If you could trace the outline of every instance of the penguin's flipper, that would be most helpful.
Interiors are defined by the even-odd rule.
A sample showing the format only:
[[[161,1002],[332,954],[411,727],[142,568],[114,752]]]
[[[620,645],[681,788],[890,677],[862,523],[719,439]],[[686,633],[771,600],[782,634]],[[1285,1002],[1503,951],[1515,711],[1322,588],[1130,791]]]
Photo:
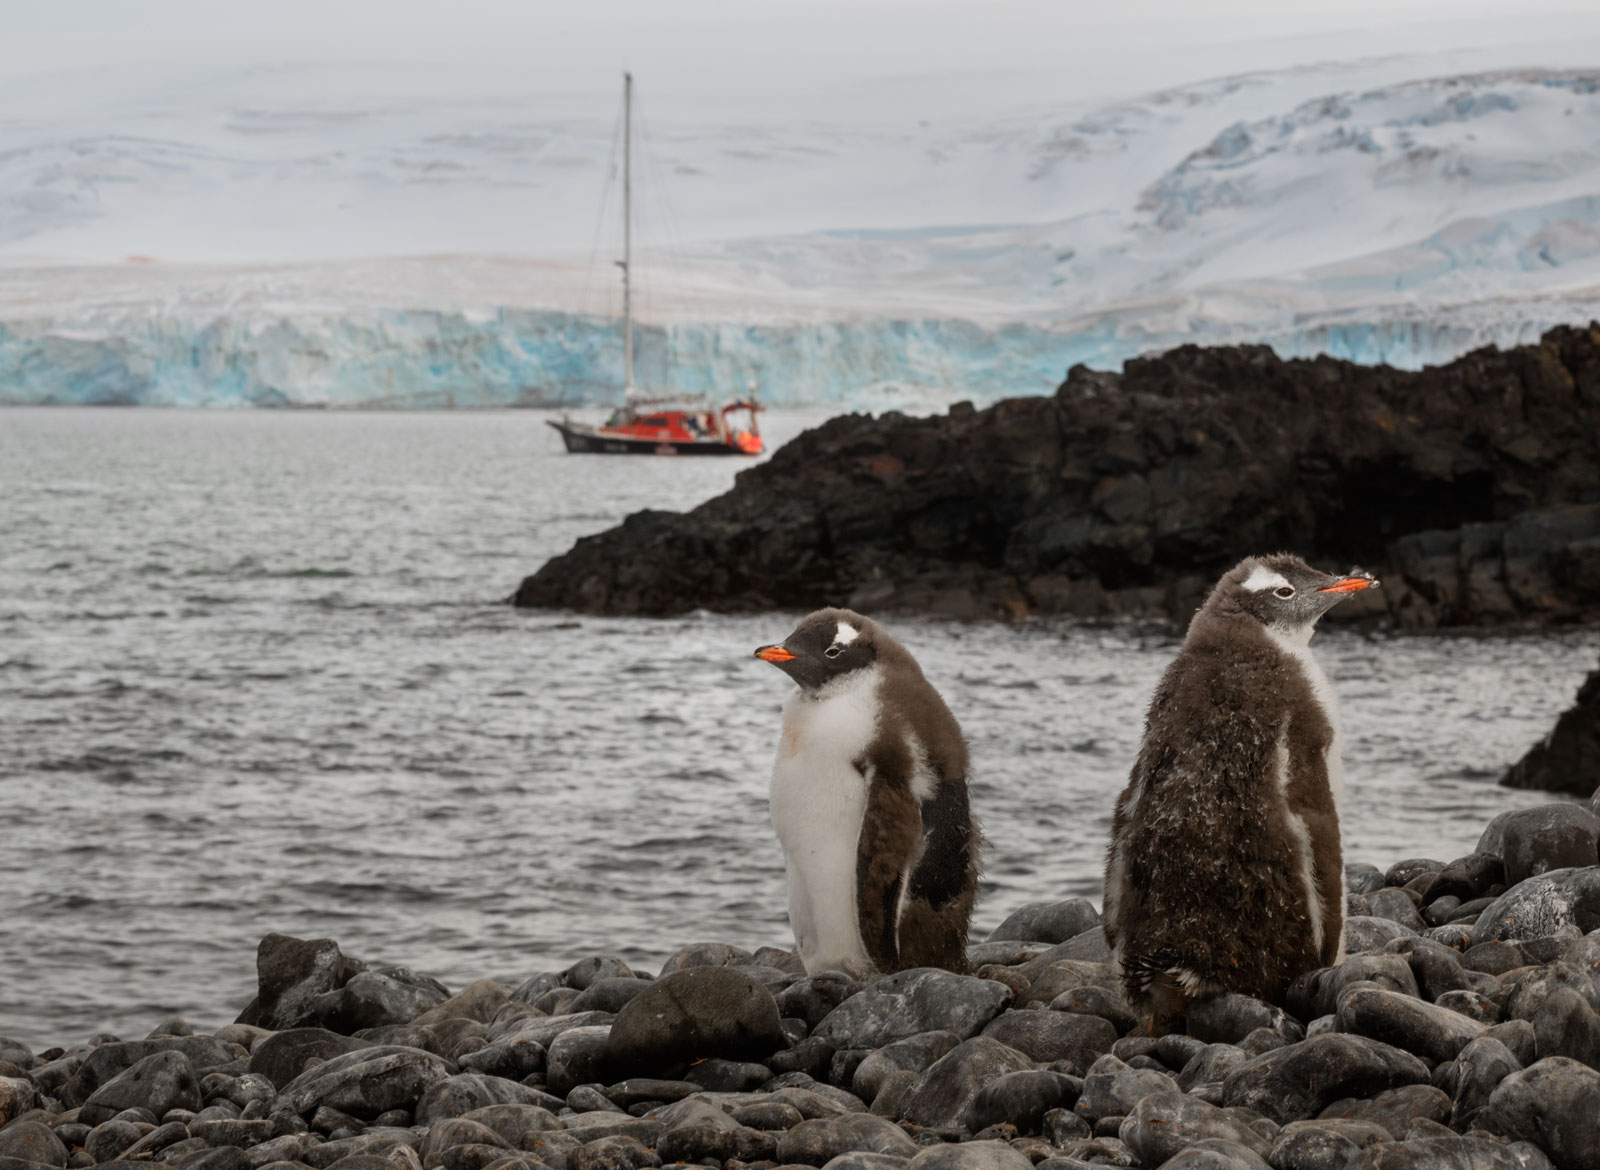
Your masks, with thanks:
[[[911,789],[911,753],[874,743],[855,765],[869,786],[858,847],[856,888],[859,929],[864,947],[880,974],[900,969],[899,921],[907,874],[922,837],[921,809]]]

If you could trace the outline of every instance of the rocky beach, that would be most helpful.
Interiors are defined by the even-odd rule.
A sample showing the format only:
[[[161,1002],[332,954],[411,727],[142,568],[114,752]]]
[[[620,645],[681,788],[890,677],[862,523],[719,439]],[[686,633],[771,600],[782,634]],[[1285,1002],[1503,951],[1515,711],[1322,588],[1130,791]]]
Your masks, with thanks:
[[[679,949],[658,972],[635,970],[617,954],[595,954],[514,985],[483,979],[455,990],[409,967],[370,967],[329,941],[267,935],[257,953],[258,994],[233,1022],[206,1034],[173,1017],[135,1040],[106,1034],[43,1051],[0,1037],[0,1170],[160,1165],[179,1170],[634,1170],[676,1163],[743,1168],[1078,1170],[1089,1165],[1254,1170],[1596,1170],[1600,1160],[1600,801],[1521,808],[1494,818],[1469,856],[1346,865],[1348,959],[1298,978],[1281,1007],[1231,994],[1197,1004],[1183,1032],[1152,1038],[1124,1007],[1094,905],[1082,898],[1024,906],[969,950],[972,976],[924,967],[862,984],[840,973],[806,975],[791,951],[708,942]]]

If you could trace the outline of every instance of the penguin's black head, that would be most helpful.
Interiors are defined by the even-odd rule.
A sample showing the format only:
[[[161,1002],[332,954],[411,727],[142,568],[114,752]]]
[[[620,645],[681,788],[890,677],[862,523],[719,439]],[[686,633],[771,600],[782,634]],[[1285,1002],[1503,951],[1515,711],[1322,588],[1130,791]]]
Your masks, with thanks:
[[[1379,582],[1370,574],[1354,568],[1347,575],[1335,576],[1315,570],[1299,557],[1288,553],[1247,558],[1221,578],[1216,592],[1219,601],[1254,618],[1273,631],[1301,642],[1308,640],[1318,619],[1337,603],[1362,590],[1378,587]]]
[[[786,673],[805,691],[814,692],[877,662],[876,627],[869,619],[846,609],[829,608],[810,613],[782,643],[761,647],[755,651],[755,656],[773,664]]]

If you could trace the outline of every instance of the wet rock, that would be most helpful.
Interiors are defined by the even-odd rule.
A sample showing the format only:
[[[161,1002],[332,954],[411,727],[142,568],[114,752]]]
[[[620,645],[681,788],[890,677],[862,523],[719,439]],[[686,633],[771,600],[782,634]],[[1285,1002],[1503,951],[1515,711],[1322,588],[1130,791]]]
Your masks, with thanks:
[[[1557,986],[1544,997],[1531,1019],[1538,1057],[1565,1056],[1594,1068],[1600,1068],[1600,1016],[1579,992],[1570,986]]]
[[[289,1110],[306,1117],[323,1105],[369,1119],[394,1108],[412,1109],[424,1092],[449,1076],[449,1066],[438,1056],[418,1049],[395,1046],[372,1046],[336,1056],[307,1070],[284,1087],[279,1097]]]
[[[991,1038],[980,1036],[963,1041],[921,1073],[908,1089],[901,1102],[901,1119],[928,1128],[951,1129],[961,1126],[969,1108],[983,1085],[1005,1074],[1031,1068],[1033,1064],[1026,1055]]]
[[[1473,981],[1461,966],[1459,953],[1431,939],[1418,938],[1397,941],[1391,945],[1405,957],[1411,969],[1418,992],[1422,998],[1433,1001],[1446,992],[1471,988]]]
[[[272,1163],[298,1163],[314,1141],[310,1135],[296,1133],[274,1138],[260,1144],[246,1152],[250,1165],[258,1170]]]
[[[1010,941],[1062,943],[1100,926],[1100,916],[1092,904],[1084,898],[1073,898],[1053,903],[1030,903],[1013,912],[988,935],[987,941]]]
[[[97,1164],[112,1161],[154,1129],[143,1124],[121,1119],[108,1119],[94,1126],[84,1143],[84,1149]]]
[[[0,1158],[12,1158],[52,1167],[65,1167],[69,1151],[53,1130],[39,1121],[18,1121],[0,1129]],[[119,1152],[124,1146],[112,1151],[112,1156]]]
[[[1257,1028],[1265,1028],[1289,1042],[1295,1042],[1304,1038],[1304,1027],[1280,1008],[1246,995],[1227,993],[1200,1000],[1190,1005],[1187,1016],[1188,1034],[1201,1041],[1237,1044]]]
[[[1506,1146],[1490,1140],[1454,1135],[1409,1138],[1403,1142],[1376,1144],[1366,1149],[1349,1163],[1349,1170],[1530,1170],[1516,1153]]]
[[[914,1035],[881,1047],[866,1057],[857,1068],[852,1079],[852,1087],[857,1096],[871,1101],[877,1096],[888,1076],[895,1072],[907,1070],[917,1075],[952,1050],[959,1042],[950,1032],[931,1031]]]
[[[188,1126],[190,1136],[203,1138],[212,1148],[228,1146],[243,1148],[254,1146],[276,1135],[276,1123],[266,1119],[223,1118],[208,1120],[197,1120]]]
[[[627,1113],[625,1109],[614,1103],[602,1090],[599,1085],[579,1085],[567,1094],[566,1103],[569,1108],[576,1112],[608,1111],[618,1113]]]
[[[365,1128],[365,1121],[340,1109],[327,1105],[322,1105],[317,1107],[310,1119],[310,1128],[317,1132],[330,1135],[347,1130],[357,1134]]]
[[[478,1122],[462,1118],[443,1119],[430,1126],[418,1149],[424,1170],[436,1170],[441,1163],[443,1152],[450,1148],[469,1144],[497,1147],[503,1151],[509,1151],[514,1148],[495,1131]]]
[[[921,1151],[906,1164],[906,1170],[1032,1170],[1033,1165],[1027,1157],[1001,1141],[974,1141],[965,1143],[931,1146]]]
[[[564,1095],[580,1084],[593,1084],[609,1079],[610,1070],[621,1067],[610,1059],[614,1025],[577,1028],[564,1031],[551,1042],[546,1059],[546,1081],[549,1091],[559,1096]],[[647,1066],[636,1065],[642,1072]]]
[[[111,1040],[97,1045],[74,1065],[71,1061],[53,1062],[30,1071],[29,1076],[43,1091],[57,1097],[69,1107],[82,1105],[96,1089],[150,1055],[163,1052],[178,1052],[187,1058],[198,1077],[219,1069],[234,1073],[246,1071],[244,1067],[234,1068],[248,1058],[243,1048],[205,1036],[168,1037],[126,1042]]]
[[[0,1126],[4,1126],[23,1114],[39,1106],[39,1093],[30,1081],[22,1078],[0,1077]]]
[[[1419,934],[1428,928],[1418,911],[1416,903],[1412,896],[1404,889],[1389,887],[1367,896],[1368,916],[1393,921],[1413,932]]]
[[[531,1075],[544,1072],[546,1067],[546,1050],[543,1045],[518,1033],[461,1057],[458,1064],[465,1071],[520,1081]]]
[[[1109,1054],[1098,1059],[1088,1071],[1074,1112],[1091,1121],[1113,1116],[1126,1117],[1142,1098],[1150,1093],[1177,1090],[1178,1086],[1172,1077],[1158,1071],[1133,1068],[1115,1056]]]
[[[833,1044],[818,1037],[808,1037],[787,1049],[776,1052],[766,1059],[765,1066],[747,1062],[723,1062],[707,1060],[695,1065],[685,1076],[695,1073],[694,1079],[710,1088],[726,1089],[752,1087],[761,1083],[746,1084],[740,1077],[740,1070],[749,1070],[746,1076],[753,1077],[757,1075],[754,1070],[765,1067],[778,1074],[801,1071],[816,1080],[826,1080],[830,1074],[836,1050]],[[716,1078],[716,1085],[705,1079],[707,1070]],[[718,1066],[727,1066],[727,1073],[722,1072]],[[713,1072],[705,1066],[713,1066]]]
[[[1404,956],[1384,953],[1353,955],[1337,967],[1319,969],[1303,974],[1292,982],[1286,993],[1286,1004],[1290,1012],[1302,1019],[1312,1019],[1336,1013],[1339,1000],[1346,989],[1360,983],[1395,991],[1415,998],[1419,993],[1410,965]]]
[[[1500,849],[1496,850],[1504,860],[1506,883],[1513,886],[1535,875],[1557,869],[1591,867],[1600,862],[1600,818],[1579,805],[1563,802],[1501,814],[1484,833],[1487,839],[1498,832]]]
[[[814,1030],[833,1009],[860,991],[862,984],[840,972],[827,972],[817,975],[800,978],[774,996],[782,1017],[804,1019],[808,1028]]]
[[[1439,995],[1436,1001],[1438,1006],[1457,1013],[1488,1026],[1498,1023],[1501,1017],[1499,1009],[1493,1000],[1478,992],[1468,990],[1447,991]]]
[[[469,1020],[486,1026],[492,1023],[498,1014],[510,1001],[506,992],[495,980],[479,979],[413,1018],[412,1023],[423,1026],[434,1026],[450,1020]]]
[[[1207,1138],[1190,1145],[1164,1165],[1171,1170],[1271,1170],[1266,1161],[1247,1148],[1236,1143],[1214,1138]]]
[[[1041,1133],[1044,1115],[1054,1109],[1073,1108],[1081,1089],[1081,1081],[1071,1076],[1047,1070],[1030,1069],[1004,1074],[983,1084],[966,1112],[964,1125],[967,1130],[975,1134],[991,1125],[1003,1122],[1013,1124],[1021,1134]]]
[[[1403,1138],[1418,1119],[1442,1123],[1450,1114],[1450,1100],[1442,1090],[1427,1084],[1415,1084],[1381,1092],[1370,1100],[1350,1099],[1335,1102],[1320,1113],[1322,1119],[1341,1119],[1366,1122],[1382,1126],[1396,1140]]]
[[[1451,1120],[1458,1126],[1463,1126],[1480,1109],[1487,1105],[1494,1090],[1504,1079],[1522,1068],[1522,1064],[1500,1040],[1485,1035],[1473,1041],[1463,1049],[1454,1062],[1448,1081],[1443,1087],[1451,1096]]]
[[[661,1158],[637,1139],[623,1134],[588,1143],[569,1154],[565,1163],[567,1170],[643,1170],[660,1166]]]
[[[145,1108],[158,1117],[173,1108],[186,1108],[198,1111],[202,1104],[199,1081],[188,1059],[179,1051],[156,1052],[139,1061],[95,1090],[80,1110],[78,1120],[93,1126],[108,1120],[126,1108]]]
[[[769,1065],[753,1062],[737,1062],[712,1058],[696,1062],[683,1074],[685,1081],[705,1090],[716,1092],[741,1092],[757,1088],[772,1078],[773,1074],[790,1070],[790,1063],[780,1058],[788,1057],[794,1050],[774,1054]],[[827,1074],[828,1061],[824,1061],[819,1068],[808,1064],[802,1065],[809,1076],[815,1074],[814,1079],[820,1079]]]
[[[853,1152],[839,1155],[824,1164],[823,1170],[902,1170],[909,1162],[908,1158],[891,1155]]]
[[[1249,1107],[1281,1124],[1315,1115],[1334,1101],[1346,1098],[1370,1097],[1388,1089],[1429,1080],[1428,1068],[1418,1057],[1368,1038],[1334,1033],[1319,1036],[1248,1060],[1229,1073],[1224,1086],[1225,1105]]]
[[[1491,940],[1470,947],[1463,954],[1461,962],[1464,970],[1497,976],[1528,965],[1528,959],[1515,943]]]
[[[1020,990],[1016,1007],[1046,1006],[1065,992],[1090,987],[1098,987],[1116,994],[1120,1003],[1119,976],[1109,964],[1067,960],[1059,960],[1046,968],[1036,969],[1031,981]],[[1005,978],[1000,981],[1021,980],[1021,973],[1007,968]]]
[[[302,940],[271,932],[259,942],[257,956],[258,994],[236,1021],[277,1031],[322,1023],[320,1016],[325,1007],[318,1002],[323,995],[340,989],[364,967],[358,961],[343,955],[335,941],[328,939]]]
[[[304,1071],[308,1060],[324,1061],[344,1054],[373,1046],[369,1041],[341,1035],[322,1028],[298,1028],[275,1033],[260,1040],[251,1054],[248,1067],[251,1073],[264,1076],[279,1091]]]
[[[1077,988],[1063,992],[1050,1001],[1050,1012],[1063,1012],[1069,1015],[1096,1016],[1117,1030],[1118,1034],[1132,1031],[1140,1025],[1123,1001],[1122,993],[1104,988]]]
[[[1391,1136],[1385,1128],[1374,1123],[1332,1119],[1291,1121],[1278,1132],[1267,1158],[1274,1170],[1343,1170],[1366,1148],[1388,1141]]]
[[[516,1103],[498,1103],[470,1109],[460,1115],[461,1119],[474,1122],[495,1132],[510,1149],[531,1150],[530,1142],[541,1134],[562,1129],[562,1122],[549,1110],[535,1105]]]
[[[1419,933],[1419,931],[1387,918],[1359,915],[1346,917],[1345,924],[1347,952],[1351,955],[1383,950],[1386,945],[1394,939]]]
[[[1176,1090],[1151,1092],[1138,1101],[1120,1128],[1119,1139],[1147,1165],[1161,1165],[1180,1151],[1204,1139],[1221,1139],[1236,1143],[1263,1157],[1268,1153],[1271,1143],[1235,1117],[1221,1109]]]
[[[1223,1087],[1227,1076],[1250,1057],[1234,1045],[1212,1044],[1204,1047],[1189,1060],[1179,1072],[1177,1082],[1180,1089],[1212,1104],[1220,1104],[1223,1099]]]
[[[1600,866],[1581,869],[1557,869],[1528,879],[1511,888],[1482,913],[1473,929],[1472,939],[1475,946],[1492,940],[1515,941],[1568,933],[1585,934],[1600,927]]]
[[[596,1010],[616,1013],[636,996],[652,985],[652,981],[635,977],[611,977],[595,981],[582,991],[570,1005],[568,1010],[572,1012]]]
[[[1440,871],[1422,893],[1423,904],[1431,903],[1443,897],[1455,897],[1461,904],[1482,897],[1493,885],[1506,885],[1505,866],[1499,854],[1475,852],[1450,863]]]
[[[1369,863],[1354,862],[1345,864],[1345,886],[1347,893],[1362,895],[1368,894],[1385,887],[1384,872]]]
[[[393,967],[374,971],[365,971],[352,976],[344,986],[319,998],[316,1011],[310,1014],[323,1021],[332,1029],[347,1034],[363,1029],[408,1023],[449,998],[448,988],[437,980],[404,967]]]
[[[981,1034],[1024,1053],[1033,1060],[1046,1063],[1067,1061],[1086,1069],[1098,1058],[1111,1050],[1117,1039],[1116,1029],[1110,1022],[1097,1016],[1053,1011],[1005,1011],[988,1024]]]
[[[1435,1063],[1451,1060],[1470,1042],[1482,1035],[1485,1026],[1460,1014],[1421,1000],[1376,987],[1353,986],[1340,996],[1337,1014],[1338,1025],[1341,1031],[1369,1037],[1419,1055]]]
[[[693,1162],[705,1159],[751,1161],[772,1159],[777,1153],[777,1139],[764,1132],[740,1125],[721,1109],[711,1104],[698,1101],[685,1101],[680,1107],[689,1111],[676,1114],[656,1143],[655,1148],[665,1162]]]
[[[187,1126],[181,1121],[169,1120],[142,1135],[137,1142],[123,1151],[123,1158],[132,1161],[139,1161],[158,1156],[171,1147],[190,1138]],[[204,1135],[195,1135],[205,1142]]]
[[[1534,1143],[1565,1170],[1600,1170],[1600,1143],[1596,1142],[1595,1118],[1600,1117],[1600,1073],[1565,1057],[1549,1057],[1510,1075],[1492,1093],[1488,1106],[1475,1116],[1475,1123],[1490,1132]]]
[[[209,1149],[180,1159],[169,1155],[179,1147],[175,1146],[168,1149],[167,1163],[181,1170],[249,1170],[250,1163],[245,1151],[234,1147],[225,1147]]]
[[[615,1018],[604,1052],[605,1066],[617,1074],[675,1076],[695,1059],[714,1056],[734,1060],[759,1060],[785,1045],[776,1001],[763,985],[737,969],[725,967],[690,967],[667,975],[629,1002]]]
[[[561,982],[565,986],[582,991],[601,980],[611,978],[634,978],[638,975],[619,954],[598,954],[585,957],[572,964],[561,975]],[[663,975],[677,968],[670,965],[686,953],[681,951],[669,961],[669,967],[663,970]],[[737,949],[717,944],[711,945],[731,955]],[[736,952],[742,956],[746,952]]]
[[[503,1105],[535,1106],[547,1109],[557,1102],[552,1096],[535,1088],[502,1078],[471,1073],[443,1077],[431,1083],[417,1098],[413,1113],[416,1126],[426,1126],[442,1118],[465,1116],[488,1106]]]
[[[802,1163],[819,1167],[834,1157],[851,1152],[861,1152],[910,1158],[917,1154],[918,1146],[901,1128],[888,1119],[865,1114],[848,1114],[839,1117],[804,1121],[778,1138],[776,1156],[779,1163]]]
[[[813,1037],[825,1040],[840,1048],[876,1048],[922,1032],[945,1029],[963,1041],[977,1033],[1004,1008],[1011,998],[1011,990],[999,982],[958,975],[931,967],[905,970],[879,980],[838,1006],[813,1030]]]

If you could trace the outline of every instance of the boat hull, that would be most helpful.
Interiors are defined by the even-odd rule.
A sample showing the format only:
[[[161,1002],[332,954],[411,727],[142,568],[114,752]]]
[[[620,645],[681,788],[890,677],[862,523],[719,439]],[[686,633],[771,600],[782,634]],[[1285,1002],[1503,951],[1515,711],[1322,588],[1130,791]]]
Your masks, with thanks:
[[[606,433],[595,428],[546,420],[547,424],[560,433],[567,451],[573,453],[649,455],[740,455],[748,453],[733,445],[716,439],[686,441],[638,438]]]

